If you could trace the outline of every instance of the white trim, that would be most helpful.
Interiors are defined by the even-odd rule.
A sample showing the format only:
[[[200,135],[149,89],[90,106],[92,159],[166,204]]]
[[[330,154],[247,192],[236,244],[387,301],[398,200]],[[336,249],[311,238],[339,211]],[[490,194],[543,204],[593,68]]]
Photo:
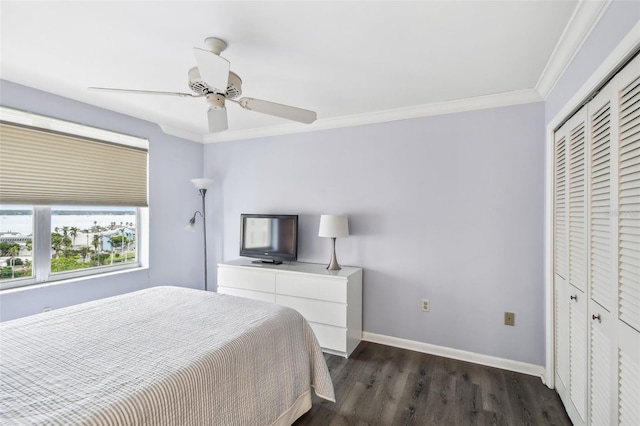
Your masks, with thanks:
[[[611,3],[611,0],[597,1],[590,1],[580,0],[573,13],[566,27],[548,61],[535,86],[542,98],[546,99],[568,67]]]
[[[132,270],[148,269],[149,261],[149,217],[148,208],[136,207],[136,261],[118,265],[109,265],[51,273],[52,254],[51,243],[51,236],[52,206],[29,206],[33,209],[32,222],[32,277],[11,279],[0,281],[0,294],[10,290],[23,290],[35,288],[44,285],[52,285],[71,282],[75,280],[82,280],[94,277],[103,277],[113,273]]]
[[[544,375],[544,367],[538,365],[480,354],[447,347],[409,340],[383,335],[366,332],[363,332],[363,340],[366,341],[415,351],[419,352],[473,363],[507,370],[520,373],[536,376],[542,379]]]
[[[174,126],[161,124],[160,127],[164,133],[201,143],[211,143],[238,140],[330,129],[386,122],[469,111],[538,102],[543,100],[535,89],[527,89],[458,100],[427,104],[410,107],[333,118],[321,119],[309,125],[295,123],[276,126],[200,135],[184,130]]]
[[[204,135],[198,134],[172,125],[164,124],[160,123],[159,126],[162,131],[166,134],[180,138],[200,143],[204,142]]]
[[[451,101],[421,105],[417,106],[334,118],[322,119],[310,125],[296,124],[289,124],[281,126],[240,131],[234,131],[207,135],[203,138],[205,143],[227,141],[285,134],[356,126],[430,116],[515,105],[543,101],[537,91],[529,89]]]
[[[52,281],[48,281],[31,285],[22,286],[3,289],[1,293],[3,296],[9,294],[18,293],[50,287],[58,286],[76,282],[88,282],[91,280],[111,277],[116,275],[127,274],[134,272],[143,272],[148,273],[149,269],[148,267],[139,266],[130,268],[118,270],[114,270],[98,274],[75,277],[62,280]]]
[[[546,299],[545,316],[547,320],[546,329],[545,380],[548,385],[553,384],[554,376],[554,328],[552,319],[554,314],[553,297],[553,279],[551,266],[553,262],[553,243],[551,205],[553,194],[553,181],[550,175],[553,170],[553,155],[548,152],[553,153],[554,135],[554,129],[594,90],[633,52],[640,47],[640,22],[638,22],[628,33],[597,69],[549,123],[546,128],[546,143],[545,147],[548,153],[545,164],[547,181],[545,191],[546,208],[545,215],[545,295]]]
[[[553,131],[551,131],[550,140],[547,134],[547,142],[545,146],[546,155],[545,160],[545,174],[544,235],[546,242],[551,244],[549,252],[549,247],[545,247],[544,266],[545,287],[544,291],[545,303],[545,327],[546,331],[545,336],[545,372],[543,378],[543,382],[550,388],[555,388],[555,337],[554,333],[555,329],[554,288],[548,283],[553,283],[553,264],[554,260],[553,245],[554,238],[553,229],[553,217],[552,212],[554,200],[554,192],[553,188],[554,180],[554,153],[555,147]]]

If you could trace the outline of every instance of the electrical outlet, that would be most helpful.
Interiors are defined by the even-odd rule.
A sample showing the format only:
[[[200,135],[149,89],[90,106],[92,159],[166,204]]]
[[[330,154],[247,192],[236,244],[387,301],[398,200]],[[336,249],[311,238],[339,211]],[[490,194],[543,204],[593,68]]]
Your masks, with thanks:
[[[430,308],[430,301],[427,299],[422,299],[422,311],[427,312],[429,312]]]
[[[49,306],[45,307],[42,310],[42,312],[47,312],[51,311],[52,308]]]
[[[514,326],[515,324],[515,314],[511,312],[505,312],[504,315],[504,324],[510,326]]]

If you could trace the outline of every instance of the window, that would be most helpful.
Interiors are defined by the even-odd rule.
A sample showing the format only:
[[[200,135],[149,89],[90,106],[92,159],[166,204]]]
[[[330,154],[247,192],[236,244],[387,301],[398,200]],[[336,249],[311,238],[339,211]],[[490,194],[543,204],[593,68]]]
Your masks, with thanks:
[[[137,237],[138,233],[138,209],[134,207],[56,206],[50,207],[12,206],[0,205],[0,288],[11,287],[33,283],[100,273],[139,265]],[[34,228],[34,221],[45,224],[49,223],[50,227],[42,226]],[[42,241],[42,244],[34,245],[34,241]]]
[[[1,107],[0,108],[0,221],[0,289],[96,274],[140,266],[140,234],[140,227],[145,225],[147,198],[147,140]]]
[[[18,278],[30,278],[34,275],[32,271],[33,259],[32,255],[33,249],[33,208],[24,206],[0,206],[0,282],[11,280]]]

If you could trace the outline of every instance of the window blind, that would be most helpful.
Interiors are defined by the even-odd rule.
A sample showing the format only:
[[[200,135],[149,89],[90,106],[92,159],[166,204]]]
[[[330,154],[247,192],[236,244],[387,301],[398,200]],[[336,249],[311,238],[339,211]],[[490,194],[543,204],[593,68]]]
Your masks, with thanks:
[[[133,206],[142,207],[147,206],[147,149],[13,123],[2,121],[0,125],[0,204]]]

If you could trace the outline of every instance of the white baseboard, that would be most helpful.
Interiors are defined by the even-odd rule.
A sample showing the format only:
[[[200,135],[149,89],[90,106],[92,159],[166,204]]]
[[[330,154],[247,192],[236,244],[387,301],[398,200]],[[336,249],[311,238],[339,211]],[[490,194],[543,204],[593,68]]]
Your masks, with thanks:
[[[544,381],[545,370],[543,366],[480,354],[431,344],[367,332],[363,332],[363,340],[366,341],[415,351],[478,364],[507,370],[539,377]]]

